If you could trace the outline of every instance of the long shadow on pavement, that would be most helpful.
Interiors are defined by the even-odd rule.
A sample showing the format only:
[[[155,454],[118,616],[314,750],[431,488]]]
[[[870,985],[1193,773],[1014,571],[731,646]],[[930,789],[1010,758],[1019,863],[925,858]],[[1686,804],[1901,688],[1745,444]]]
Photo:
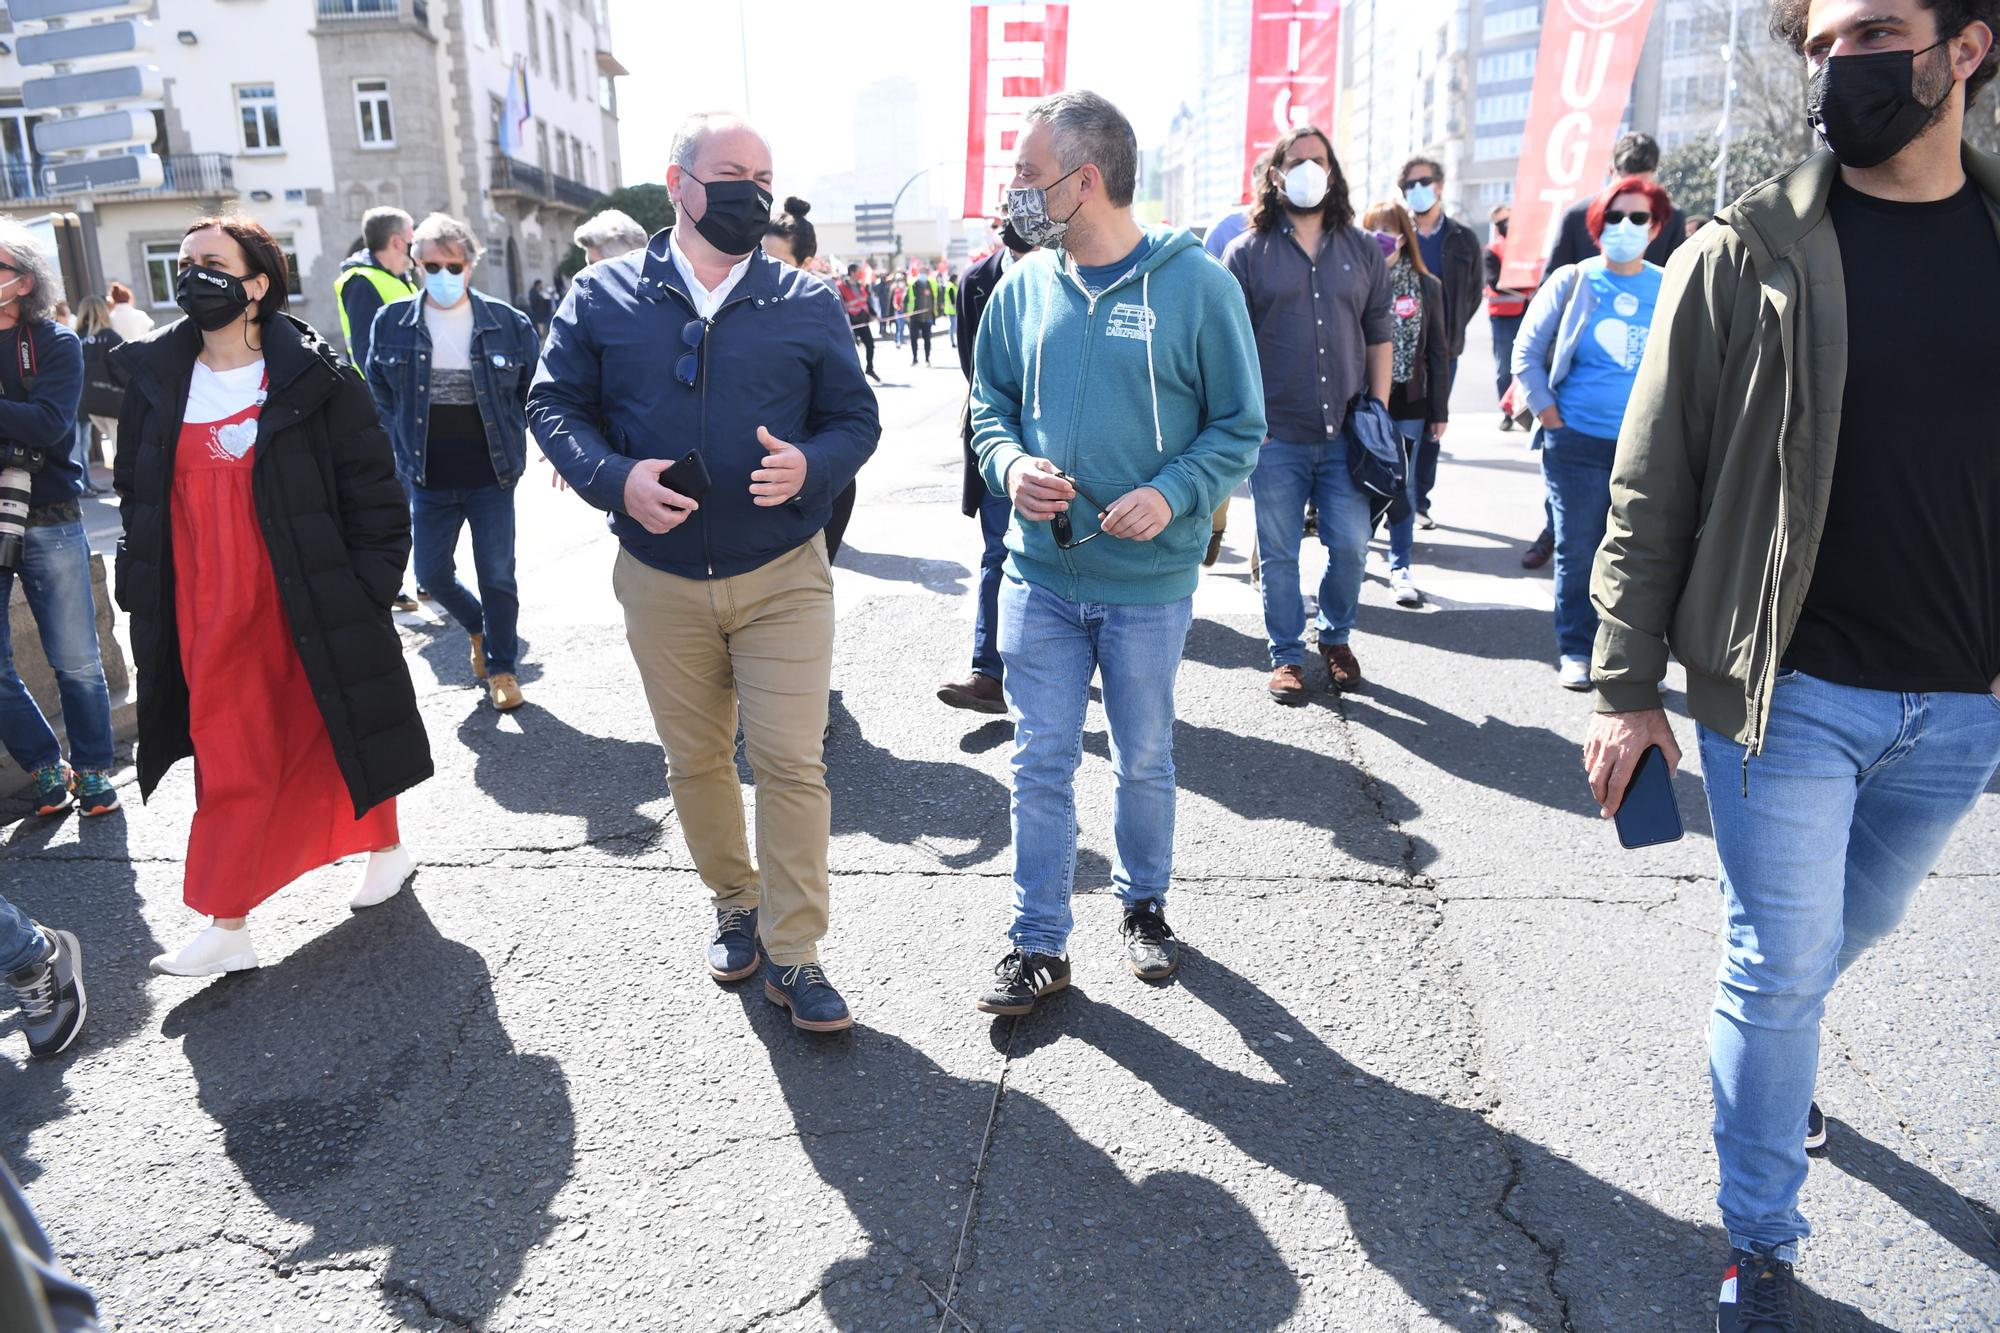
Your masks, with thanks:
[[[531,700],[509,716],[520,732],[502,729],[501,715],[483,704],[465,717],[457,729],[459,743],[474,755],[473,786],[509,811],[531,815],[564,815],[586,820],[586,840],[614,855],[639,855],[649,849],[658,827],[640,808],[666,795],[665,759],[660,744],[597,736],[572,727],[553,712]]]
[[[13,827],[0,851],[7,897],[43,924],[72,931],[80,938],[89,1008],[86,1026],[76,1045],[59,1060],[27,1061],[22,1068],[0,1060],[0,1155],[11,1161],[24,1183],[40,1173],[26,1146],[34,1133],[70,1111],[64,1073],[76,1059],[116,1046],[139,1029],[148,1014],[147,962],[160,948],[143,915],[136,870],[129,853],[127,811],[78,821],[79,855],[25,861],[47,847],[66,820],[30,818]],[[0,1036],[18,1026],[18,1014],[0,1021]]]
[[[991,1080],[956,1078],[912,1045],[879,1030],[857,1030],[847,1041],[805,1041],[760,994],[742,997],[751,1025],[767,1045],[775,1075],[814,1169],[840,1195],[868,1238],[868,1253],[835,1262],[821,1277],[820,1299],[835,1328],[854,1331],[910,1322],[917,1307],[933,1299],[920,1280],[941,1298],[950,1278],[994,1094]],[[1029,1181],[1020,1202],[1033,1207],[1032,1243],[1018,1256],[1024,1273],[1061,1275],[1035,1281],[1035,1304],[1060,1315],[1054,1324],[998,1308],[999,1298],[962,1292],[955,1304],[996,1331],[1027,1318],[1027,1327],[1202,1327],[1250,1331],[1278,1328],[1298,1303],[1298,1288],[1271,1241],[1245,1206],[1214,1181],[1187,1172],[1162,1170],[1134,1183],[1106,1150],[1081,1138],[1060,1115],[1036,1098],[1009,1092],[999,1113],[1038,1147],[1033,1161],[1013,1164]],[[1130,1253],[1134,1227],[1158,1234],[1142,1256]],[[1245,1287],[1244,1273],[1259,1274],[1262,1286]]]
[[[932,592],[952,596],[964,595],[971,572],[964,564],[954,561],[866,551],[850,544],[842,545],[838,567],[880,579],[915,583]]]
[[[1830,1164],[1894,1201],[1971,1258],[2000,1273],[2000,1214],[1992,1205],[1965,1195],[1929,1171],[1866,1137],[1843,1121],[1829,1117],[1826,1156]]]
[[[1729,1253],[1723,1233],[1661,1212],[1533,1142],[1497,1128],[1477,1113],[1396,1086],[1347,1061],[1270,996],[1214,958],[1189,952],[1178,983],[1230,1024],[1271,1070],[1263,1079],[1226,1069],[1119,1009],[1075,992],[1010,1036],[1005,1021],[994,1025],[995,1046],[1010,1042],[1017,1063],[1065,1036],[1088,1042],[1151,1087],[1161,1098],[1214,1128],[1247,1156],[1304,1184],[1321,1186],[1344,1205],[1346,1223],[1367,1259],[1443,1326],[1468,1333],[1550,1326],[1550,1302],[1524,1300],[1523,1275],[1500,1272],[1483,1254],[1469,1204],[1488,1220],[1492,1203],[1545,1252],[1561,1254],[1562,1318],[1578,1327],[1699,1328],[1713,1308],[1714,1284]],[[1819,1330],[1879,1330],[1882,1326],[1844,1305],[1818,1297]],[[1555,1224],[1521,1214],[1513,1196],[1522,1189],[1558,1211]],[[1662,1312],[1650,1321],[1633,1313],[1650,1307]],[[1618,1290],[1580,1289],[1595,1280]]]
[[[826,751],[828,785],[833,797],[832,834],[862,833],[889,844],[923,846],[945,867],[956,870],[983,863],[1007,847],[1010,839],[1008,786],[969,764],[901,757],[869,741],[838,689],[830,697],[831,738]],[[937,840],[972,844],[966,850],[948,850],[935,844]]]
[[[518,1280],[525,1257],[556,1224],[546,1210],[572,1167],[574,1115],[564,1075],[553,1058],[520,1053],[500,1022],[488,967],[476,950],[441,936],[411,890],[388,903],[351,919],[273,966],[216,980],[176,1007],[163,1023],[163,1035],[182,1039],[203,1110],[222,1128],[227,1155],[264,1207],[310,1232],[278,1261],[297,1267],[356,1250],[386,1250],[383,1290],[415,1298],[437,1314],[468,1325],[483,1321]],[[433,1319],[390,1302],[393,1314],[426,1327]]]

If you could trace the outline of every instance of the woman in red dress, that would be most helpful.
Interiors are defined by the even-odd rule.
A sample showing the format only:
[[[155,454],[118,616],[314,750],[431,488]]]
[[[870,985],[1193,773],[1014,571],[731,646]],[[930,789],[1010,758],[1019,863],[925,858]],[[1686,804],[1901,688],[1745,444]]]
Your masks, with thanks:
[[[118,353],[132,379],[121,414],[118,477],[125,531],[119,554],[118,598],[131,614],[139,684],[139,769],[143,795],[181,756],[195,759],[196,806],[186,860],[185,901],[214,921],[181,949],[152,960],[154,973],[199,977],[258,965],[246,919],[252,909],[300,875],[350,855],[368,854],[352,904],[357,910],[386,901],[414,875],[414,862],[400,841],[394,797],[431,773],[429,750],[389,609],[409,547],[407,507],[370,395],[353,371],[308,326],[284,313],[288,274],[282,251],[260,224],[233,217],[200,219],[180,247],[179,303],[188,316]]]

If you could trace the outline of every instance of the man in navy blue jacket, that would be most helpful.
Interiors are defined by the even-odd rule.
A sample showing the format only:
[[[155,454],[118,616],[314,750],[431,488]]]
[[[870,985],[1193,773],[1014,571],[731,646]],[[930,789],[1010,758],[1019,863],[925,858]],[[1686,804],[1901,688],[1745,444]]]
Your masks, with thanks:
[[[707,964],[719,982],[744,980],[761,969],[767,995],[807,1031],[839,1031],[853,1019],[818,964],[817,945],[827,929],[830,808],[821,749],[827,716],[834,617],[830,569],[822,535],[835,496],[853,480],[880,438],[878,409],[854,353],[848,319],[834,289],[763,255],[759,244],[772,208],[770,147],[754,129],[730,115],[694,116],[675,133],[666,183],[681,224],[654,237],[647,248],[583,269],[555,315],[529,397],[529,425],[556,470],[587,502],[605,511],[622,547],[613,576],[633,651],[666,754],[678,819],[717,911]],[[733,753],[738,708],[758,791],[757,857],[750,856]]]

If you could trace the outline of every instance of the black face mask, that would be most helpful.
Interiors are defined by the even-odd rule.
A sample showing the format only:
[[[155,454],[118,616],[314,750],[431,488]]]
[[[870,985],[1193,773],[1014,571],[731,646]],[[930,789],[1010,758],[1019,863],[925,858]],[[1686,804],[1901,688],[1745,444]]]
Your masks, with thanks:
[[[1952,90],[1948,71],[1942,96],[1927,105],[1914,92],[1914,59],[1945,44],[1943,40],[1921,51],[1895,51],[1876,54],[1831,57],[1811,76],[1807,91],[1807,119],[1844,166],[1860,169],[1875,167],[1896,155],[1925,130]]]
[[[696,231],[722,254],[732,256],[749,255],[769,229],[773,196],[751,180],[719,180],[712,183],[702,182],[706,196],[706,208],[703,216],[692,223]]]
[[[176,302],[201,330],[209,332],[225,328],[244,313],[251,301],[241,278],[217,269],[191,266],[179,272],[176,290]]]
[[[1496,232],[1500,237],[1504,238],[1508,235],[1509,223],[1509,219],[1501,219],[1494,224]]]
[[[1010,219],[1002,225],[1000,236],[1003,244],[1011,253],[1018,255],[1025,254],[1034,248],[1019,233]]]

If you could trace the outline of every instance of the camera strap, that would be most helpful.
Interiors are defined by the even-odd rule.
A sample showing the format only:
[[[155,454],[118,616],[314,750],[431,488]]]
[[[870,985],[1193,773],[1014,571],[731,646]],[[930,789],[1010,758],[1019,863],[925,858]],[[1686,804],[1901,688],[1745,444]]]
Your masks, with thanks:
[[[37,378],[37,364],[35,346],[31,330],[24,325],[16,325],[16,337],[17,361],[24,390],[31,393]]]

